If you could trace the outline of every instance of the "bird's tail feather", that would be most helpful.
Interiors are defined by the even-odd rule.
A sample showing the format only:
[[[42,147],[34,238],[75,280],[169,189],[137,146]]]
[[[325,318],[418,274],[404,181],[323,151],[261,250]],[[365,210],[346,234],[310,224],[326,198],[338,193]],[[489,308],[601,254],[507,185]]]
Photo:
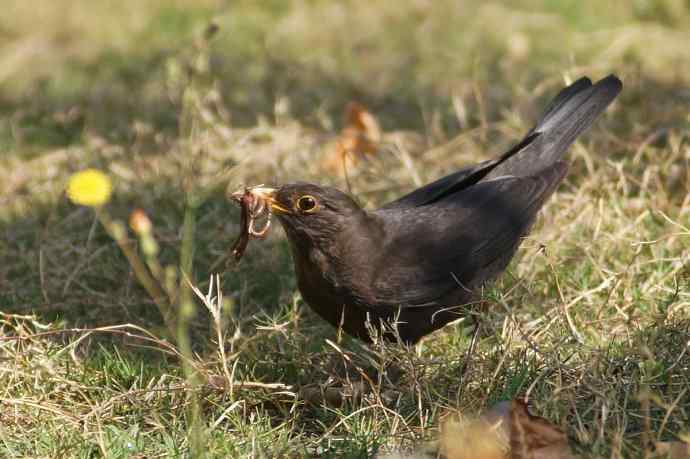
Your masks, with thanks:
[[[541,118],[520,143],[503,155],[503,159],[484,179],[489,179],[504,175],[524,176],[534,174],[560,160],[577,137],[584,132],[615,98],[622,89],[622,82],[614,75],[610,75],[594,84],[587,78],[582,78],[562,90],[552,101]]]

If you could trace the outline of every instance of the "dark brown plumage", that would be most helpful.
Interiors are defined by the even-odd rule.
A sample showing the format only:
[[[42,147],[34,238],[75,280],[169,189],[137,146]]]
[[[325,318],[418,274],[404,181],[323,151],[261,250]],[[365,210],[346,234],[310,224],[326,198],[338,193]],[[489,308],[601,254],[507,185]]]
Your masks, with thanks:
[[[370,342],[369,324],[376,329],[382,322],[395,323],[397,334],[405,343],[414,343],[427,334],[460,317],[458,306],[474,301],[478,287],[494,278],[504,270],[534,221],[536,214],[566,174],[569,165],[560,159],[575,140],[615,98],[623,87],[620,80],[612,75],[594,84],[585,77],[562,90],[522,141],[498,158],[469,166],[414,191],[374,211],[364,210],[348,195],[336,189],[305,183],[288,184],[277,188],[256,188],[250,191],[259,199],[267,201],[284,228],[291,247],[299,288],[305,301],[323,318],[353,336]],[[393,339],[395,333],[385,332],[383,336]]]

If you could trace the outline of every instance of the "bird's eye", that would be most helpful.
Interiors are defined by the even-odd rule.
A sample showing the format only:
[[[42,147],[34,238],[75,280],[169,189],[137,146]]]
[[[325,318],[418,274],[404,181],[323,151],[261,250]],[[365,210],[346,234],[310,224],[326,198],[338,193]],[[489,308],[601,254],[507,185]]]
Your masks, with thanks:
[[[308,195],[306,195],[299,198],[297,202],[297,206],[300,211],[308,213],[313,212],[316,208],[317,203],[315,197]]]

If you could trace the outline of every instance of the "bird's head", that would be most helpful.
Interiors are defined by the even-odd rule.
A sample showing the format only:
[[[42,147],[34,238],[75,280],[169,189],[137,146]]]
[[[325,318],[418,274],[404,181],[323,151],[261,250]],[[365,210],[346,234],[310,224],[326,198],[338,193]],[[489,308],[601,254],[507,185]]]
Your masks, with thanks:
[[[319,186],[307,183],[290,183],[277,188],[256,187],[249,190],[257,198],[265,201],[274,215],[278,218],[292,243],[296,243],[300,246],[309,245],[314,246],[330,240],[337,234],[350,227],[354,226],[365,214],[361,207],[348,195],[334,188]]]

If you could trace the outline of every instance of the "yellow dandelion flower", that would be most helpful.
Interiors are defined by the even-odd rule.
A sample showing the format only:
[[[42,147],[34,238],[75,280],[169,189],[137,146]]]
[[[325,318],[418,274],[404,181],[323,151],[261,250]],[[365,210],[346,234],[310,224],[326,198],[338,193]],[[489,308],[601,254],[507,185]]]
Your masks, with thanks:
[[[112,185],[110,180],[107,175],[100,171],[95,169],[87,169],[71,175],[67,187],[67,194],[69,198],[73,203],[86,206],[95,207],[101,206],[109,201],[112,190]]]

